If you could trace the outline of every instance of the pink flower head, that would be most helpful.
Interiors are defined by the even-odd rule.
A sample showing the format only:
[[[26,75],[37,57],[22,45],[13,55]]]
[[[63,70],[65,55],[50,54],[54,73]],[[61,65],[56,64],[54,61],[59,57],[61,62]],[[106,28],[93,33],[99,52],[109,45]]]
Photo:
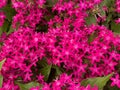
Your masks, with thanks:
[[[115,85],[120,88],[120,78],[118,74],[116,76],[111,78],[112,81],[111,86],[115,86]]]
[[[7,1],[8,0],[0,0],[0,8],[4,7],[6,5]]]
[[[120,18],[119,17],[118,19],[114,21],[118,24],[120,24]]]
[[[44,0],[37,0],[37,3],[41,6],[47,1]]]
[[[4,13],[2,12],[0,12],[0,26],[2,26],[6,17]]]
[[[116,12],[120,13],[120,0],[116,0]]]

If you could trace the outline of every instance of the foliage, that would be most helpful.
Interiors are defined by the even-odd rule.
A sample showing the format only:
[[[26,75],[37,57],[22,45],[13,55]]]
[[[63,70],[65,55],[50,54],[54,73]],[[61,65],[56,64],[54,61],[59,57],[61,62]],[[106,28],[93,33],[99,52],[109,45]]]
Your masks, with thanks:
[[[26,84],[16,83],[17,84],[20,86],[20,90],[30,90],[31,86],[32,87],[40,86],[40,84],[36,82],[31,82]]]
[[[89,83],[92,87],[93,86],[97,85],[99,88],[99,90],[103,90],[104,87],[109,80],[112,75],[113,77],[113,74],[109,74],[109,75],[103,77],[89,78],[85,80],[84,79],[81,83],[81,85],[87,86]]]

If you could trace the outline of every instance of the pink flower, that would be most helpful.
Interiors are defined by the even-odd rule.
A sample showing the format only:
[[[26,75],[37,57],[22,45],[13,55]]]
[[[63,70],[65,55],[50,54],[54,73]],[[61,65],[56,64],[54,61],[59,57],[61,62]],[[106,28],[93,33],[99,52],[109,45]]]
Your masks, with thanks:
[[[117,74],[114,79],[112,76],[111,80],[112,80],[111,86],[115,86],[116,84],[120,89],[120,78],[118,74]]]
[[[120,13],[120,1],[118,0],[116,0],[116,12]]]
[[[0,0],[0,8],[4,7],[7,3],[7,0]]]
[[[44,80],[44,75],[43,77],[40,73],[38,77],[37,76],[39,83],[43,83],[44,82],[43,78]]]
[[[52,13],[46,7],[46,0],[11,0],[13,8],[16,10],[17,14],[13,18],[12,25],[15,29],[15,31],[6,37],[2,36],[3,40],[0,40],[3,42],[3,46],[0,47],[0,61],[6,58],[6,62],[4,64],[1,72],[4,78],[3,84],[4,82],[3,88],[8,87],[9,90],[12,87],[14,87],[14,81],[20,77],[23,82],[33,81],[33,80],[37,81],[42,84],[42,90],[59,90],[63,89],[72,90],[97,90],[96,86],[93,88],[89,85],[86,87],[81,86],[78,84],[82,80],[89,77],[101,76],[106,75],[112,72],[116,72],[117,70],[115,67],[119,65],[120,53],[119,54],[120,42],[120,37],[116,35],[110,30],[104,26],[96,24],[86,25],[86,19],[88,15],[87,12],[94,8],[95,5],[100,3],[102,0],[67,0],[67,3],[63,0],[59,0],[52,8]],[[58,77],[56,77],[53,81],[48,84],[42,80],[44,76],[39,75],[40,71],[38,64],[39,61],[43,59],[44,57],[48,63],[52,64],[64,69],[65,71],[70,73],[70,76],[66,74],[62,74]],[[114,81],[113,85],[120,84],[118,75],[117,77],[110,79]],[[5,17],[2,13],[0,16],[1,22],[0,21],[2,27]],[[46,33],[41,30],[41,26],[45,26],[43,25],[48,26]],[[116,7],[119,13],[119,6],[120,2],[117,0],[116,3]],[[89,40],[92,34],[96,34],[92,40]],[[96,18],[102,20],[106,18],[99,15],[100,18]],[[46,18],[50,13],[50,20],[46,20]],[[31,90],[39,89],[37,87],[32,87]],[[55,16],[52,19],[51,16]],[[51,15],[51,13],[54,14],[55,15]],[[19,90],[18,88],[14,90]],[[44,8],[41,6],[45,6]],[[117,83],[115,79],[117,79]]]
[[[118,19],[114,21],[118,24],[120,23],[120,18],[119,17]]]
[[[99,4],[102,0],[93,0],[95,4]]]
[[[44,0],[37,0],[37,3],[41,6],[47,1]]]
[[[95,65],[92,66],[94,67],[90,67],[90,69],[92,73],[90,74],[95,75],[100,75],[100,73],[101,75],[100,70],[101,72],[100,67],[98,67]]]
[[[2,26],[6,17],[4,13],[2,12],[0,12],[0,28]]]

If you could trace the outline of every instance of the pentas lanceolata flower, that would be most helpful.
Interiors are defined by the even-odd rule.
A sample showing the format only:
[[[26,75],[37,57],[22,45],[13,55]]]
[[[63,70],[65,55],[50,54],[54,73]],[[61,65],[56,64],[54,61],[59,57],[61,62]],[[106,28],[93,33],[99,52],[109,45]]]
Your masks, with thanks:
[[[12,89],[19,90],[19,89],[18,85],[15,85],[13,81],[12,83],[10,80],[6,82],[3,82],[3,86],[4,87],[0,88],[0,90],[11,90]]]
[[[43,6],[46,1],[47,0],[37,0],[36,2],[40,7]]]
[[[120,18],[119,17],[118,19],[114,21],[118,24],[120,23]]]
[[[0,11],[0,28],[2,26],[6,17],[4,13],[5,12]],[[7,4],[7,0],[0,0],[0,9],[6,5]]]
[[[116,85],[120,88],[119,68],[120,62],[119,64],[120,56],[120,36],[115,34],[104,26],[100,25],[99,24],[101,21],[101,18],[107,20],[101,16],[97,17],[98,24],[94,25],[86,25],[86,19],[89,15],[90,11],[92,13],[96,10],[96,5],[99,5],[103,0],[72,0],[68,1],[60,0],[52,7],[52,14],[55,14],[53,18],[46,22],[44,22],[44,16],[49,11],[45,8],[46,0],[12,0],[12,6],[16,11],[17,14],[13,17],[12,26],[17,30],[7,36],[3,35],[4,39],[0,41],[3,42],[3,46],[0,49],[0,60],[6,59],[1,72],[4,78],[2,89],[5,90],[18,90],[20,89],[15,83],[16,80],[21,79],[23,83],[34,81],[38,81],[43,87],[38,87],[40,86],[30,88],[30,90],[40,90],[38,89],[47,90],[99,90],[96,86],[92,88],[89,84],[87,87],[80,86],[80,82],[84,79],[90,77],[103,76],[115,72],[118,74],[115,77],[111,78],[111,87]],[[40,72],[38,66],[38,62],[42,60],[44,57],[48,64],[56,65],[62,68],[66,71],[64,72],[69,72],[70,76],[66,74],[61,74],[59,78],[55,79],[51,82],[47,83],[43,80],[44,76]],[[48,29],[47,33],[43,32],[36,32],[37,24],[41,23],[48,24]],[[116,0],[116,10],[119,14],[119,0]],[[1,27],[5,18],[4,14],[1,13]],[[91,40],[89,40],[91,36],[95,37]],[[119,19],[115,22],[119,23]],[[107,9],[102,9],[105,10]]]
[[[116,12],[120,13],[120,1],[118,0],[116,0]]]
[[[0,43],[4,42],[4,40],[5,40],[7,36],[6,33],[2,33],[1,37],[0,38]]]
[[[7,0],[0,0],[0,8],[4,7],[7,3]]]
[[[43,13],[46,11],[44,9],[44,12],[42,7],[45,2],[45,0],[24,0],[22,1],[12,0],[12,4],[13,8],[17,11],[17,13],[13,18],[13,24],[12,25],[15,29],[17,27],[18,28],[20,26],[33,27],[37,26],[35,25],[37,24],[41,21],[41,17],[43,17]]]
[[[5,65],[3,67],[2,71],[6,78],[6,80],[13,80],[17,78],[18,77],[23,77],[23,79],[25,82],[29,80],[31,80],[31,78],[30,78],[33,74],[32,75],[31,67],[36,66],[36,62],[44,56],[44,50],[42,50],[43,48],[41,45],[45,43],[41,41],[42,38],[39,37],[44,36],[39,33],[34,32],[28,28],[18,28],[20,29],[9,36],[9,39],[5,40],[4,43],[5,41],[4,45],[1,50],[2,51],[1,54],[2,55],[1,58],[2,60],[5,56],[7,59]]]
[[[0,28],[2,26],[6,17],[4,13],[2,12],[0,12]]]
[[[116,78],[111,78],[112,81],[111,86],[115,86],[116,84],[120,89],[120,78],[118,73],[115,77]]]
[[[40,90],[40,88],[41,87],[38,86],[30,88],[30,90]]]

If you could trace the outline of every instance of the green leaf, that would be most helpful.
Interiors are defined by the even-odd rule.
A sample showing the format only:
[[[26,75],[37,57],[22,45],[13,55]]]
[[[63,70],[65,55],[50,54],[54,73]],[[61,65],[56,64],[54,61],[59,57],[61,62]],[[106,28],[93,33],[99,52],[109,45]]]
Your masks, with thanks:
[[[0,29],[2,32],[6,32],[9,31],[10,24],[9,21],[5,20],[3,25],[4,26],[0,27]]]
[[[3,80],[3,76],[1,74],[0,76],[0,87],[2,87]]]
[[[5,59],[1,61],[0,64],[0,72],[1,70],[3,65],[6,60],[7,59]]]
[[[97,35],[94,31],[88,38],[88,43],[91,43],[97,36]]]
[[[112,13],[111,13],[107,16],[106,21],[109,22],[110,22],[110,21],[112,18]]]
[[[9,30],[7,33],[8,34],[12,33],[14,30],[12,27],[12,25],[10,25]]]
[[[6,17],[10,23],[11,21],[12,23],[12,18],[16,13],[16,11],[12,8],[10,4],[7,5],[1,9],[5,12]]]
[[[20,90],[28,90],[32,87],[40,86],[41,85],[37,82],[32,82],[25,84],[20,83],[16,82],[15,82],[20,88]]]
[[[2,87],[3,79],[3,77],[0,73],[0,87]],[[1,61],[0,64],[0,72],[1,70],[3,65],[6,59],[5,59]]]
[[[46,67],[48,65],[46,59],[44,57],[43,59],[38,61],[38,65],[42,67]]]
[[[1,36],[3,32],[7,33],[8,34],[12,33],[14,30],[12,27],[11,22],[10,22],[7,20],[6,19],[3,25],[3,26],[0,27],[0,34]]]
[[[115,0],[103,0],[101,4],[100,3],[101,8],[103,6],[107,6],[109,8],[113,6],[115,2]]]
[[[107,15],[106,14],[104,10],[102,8],[100,11],[100,15],[103,16]]]
[[[93,86],[97,85],[99,89],[99,90],[103,90],[104,87],[109,80],[110,78],[113,74],[114,73],[110,74],[106,76],[102,77],[90,78],[83,80],[81,83],[82,86],[87,86],[89,83],[92,87]]]
[[[110,82],[109,84],[105,86],[103,90],[120,90],[120,88],[116,87],[118,86],[112,86],[114,87],[110,86]]]
[[[0,36],[1,36],[3,32],[1,26],[0,29]]]
[[[44,80],[47,81],[49,77],[51,70],[52,65],[48,65],[46,66],[39,71],[43,74],[41,75],[44,75]]]
[[[108,12],[113,12],[114,10],[114,8],[115,0],[103,0],[99,6],[100,12],[100,13],[102,16],[106,16],[106,14],[104,10],[103,11],[103,6],[106,6],[108,8]],[[108,14],[111,15],[110,17],[113,15],[110,13]]]
[[[87,25],[96,24],[97,21],[96,20],[95,16],[91,14],[86,18],[86,23]]]
[[[46,0],[48,6],[50,7],[54,6],[57,2],[59,0]]]
[[[54,68],[56,71],[56,76],[60,75],[61,74],[63,70],[60,69],[60,67],[54,65],[54,66],[51,67]]]
[[[116,86],[113,87],[109,86],[107,90],[120,90],[120,88],[119,88]]]
[[[109,81],[106,86],[105,86],[103,90],[120,90],[120,88],[119,88],[116,86],[111,86],[111,81]]]
[[[115,33],[116,33],[120,34],[120,24],[116,24],[113,20],[111,23],[111,30]]]

